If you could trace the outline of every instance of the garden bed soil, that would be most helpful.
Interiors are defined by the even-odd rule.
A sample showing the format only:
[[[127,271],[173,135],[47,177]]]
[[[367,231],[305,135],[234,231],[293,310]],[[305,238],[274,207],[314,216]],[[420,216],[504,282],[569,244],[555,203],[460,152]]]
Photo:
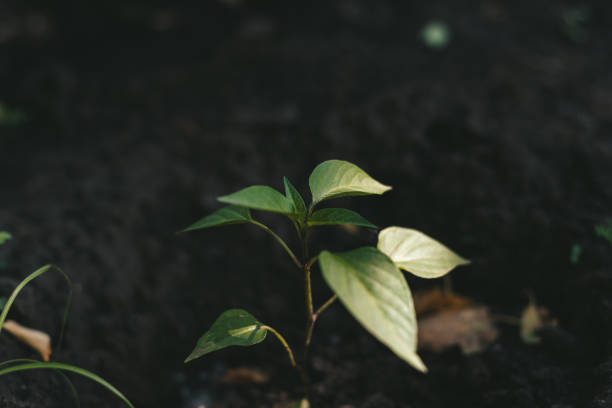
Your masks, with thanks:
[[[125,393],[139,407],[283,407],[299,397],[299,384],[280,345],[272,338],[255,347],[228,349],[186,365],[182,362],[200,336],[223,310],[239,306],[284,333],[292,344],[299,344],[304,328],[300,280],[286,254],[263,231],[243,225],[175,236],[176,231],[219,207],[215,198],[252,184],[269,184],[279,189],[286,175],[305,196],[308,192],[307,178],[314,165],[330,157],[352,161],[394,189],[380,198],[360,197],[341,201],[380,226],[399,225],[421,229],[473,261],[452,273],[453,288],[499,314],[519,316],[531,293],[560,323],[535,346],[522,343],[516,327],[500,325],[500,338],[480,354],[463,355],[458,348],[422,355],[431,372],[424,376],[402,362],[358,325],[340,304],[333,305],[318,321],[311,350],[312,407],[396,408],[419,407],[611,407],[612,403],[612,245],[594,234],[594,226],[612,215],[612,52],[612,8],[608,2],[590,2],[585,41],[572,37],[564,18],[572,5],[556,1],[405,2],[352,0],[298,3],[227,1],[211,2],[108,2],[82,3],[5,1],[0,8],[0,99],[8,109],[21,109],[27,120],[0,128],[0,228],[10,231],[14,238],[0,248],[0,294],[6,296],[23,277],[45,263],[59,264],[73,279],[74,299],[63,348],[54,352],[54,360],[75,364],[100,374]],[[50,273],[23,290],[9,317],[58,337],[66,288],[61,278]],[[31,372],[0,377],[0,407],[71,407],[71,394],[59,377],[49,372]],[[376,242],[375,232],[320,229],[313,238],[314,248],[340,250]],[[83,407],[120,407],[122,402],[97,384],[74,377]],[[453,32],[449,45],[440,51],[425,47],[417,33],[432,19],[444,20]],[[270,376],[265,384],[220,384],[219,377],[235,367],[255,367]],[[4,332],[0,339],[0,360],[36,355]],[[292,237],[292,226],[281,217],[257,214],[283,237]],[[321,303],[330,293],[315,272],[315,302]],[[408,278],[413,291],[431,287],[439,283]],[[570,262],[570,249],[578,244],[583,252],[576,263]]]

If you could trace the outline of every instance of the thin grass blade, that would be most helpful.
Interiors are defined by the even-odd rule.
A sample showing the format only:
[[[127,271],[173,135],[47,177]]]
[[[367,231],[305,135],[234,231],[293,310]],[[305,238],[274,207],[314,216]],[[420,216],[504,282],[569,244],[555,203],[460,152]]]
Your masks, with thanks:
[[[60,376],[66,383],[72,394],[75,402],[75,407],[80,408],[80,399],[78,393],[71,380],[60,370],[54,370],[54,372]],[[0,362],[0,366],[23,363],[42,363],[37,360],[22,358],[18,359],[14,359]]]
[[[134,408],[134,406],[118,389],[99,376],[93,373],[81,368],[61,363],[53,362],[37,362],[35,363],[26,363],[13,366],[0,370],[0,376],[11,373],[30,370],[41,369],[45,369],[62,370],[78,374],[98,383],[113,393],[129,406],[130,408]]]
[[[0,334],[9,311],[16,298],[22,289],[30,282],[51,269],[53,269],[59,272],[67,282],[69,287],[69,291],[67,298],[60,334],[57,345],[57,349],[61,348],[63,338],[64,330],[66,326],[72,298],[72,283],[67,274],[58,267],[54,265],[46,265],[29,274],[24,280],[19,283],[10,296],[0,314]]]

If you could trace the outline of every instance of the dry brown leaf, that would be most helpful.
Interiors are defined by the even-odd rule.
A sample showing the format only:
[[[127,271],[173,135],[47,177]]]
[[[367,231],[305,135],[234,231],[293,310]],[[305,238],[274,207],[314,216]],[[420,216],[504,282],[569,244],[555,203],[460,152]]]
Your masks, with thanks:
[[[553,327],[557,325],[557,320],[551,317],[549,311],[543,307],[538,307],[534,301],[530,300],[529,304],[523,311],[520,322],[520,334],[523,341],[528,344],[538,344],[542,339],[536,334],[539,329],[546,327]]]
[[[359,233],[360,229],[360,228],[354,225],[342,225],[341,227],[346,231],[354,235]]]
[[[488,308],[481,306],[473,306],[462,309],[446,311],[420,319],[418,323],[418,349],[439,352],[452,346],[458,345],[464,354],[468,354],[480,351],[493,342],[498,337],[498,332],[492,322]]]
[[[40,353],[43,361],[49,362],[52,351],[51,346],[51,340],[49,335],[41,331],[25,327],[12,320],[8,320],[4,322],[3,328],[24,343],[28,345]]]
[[[225,384],[266,384],[269,380],[269,375],[260,369],[247,367],[240,367],[236,368],[231,368],[225,371],[225,373],[220,377],[219,382]]]
[[[305,399],[299,400],[301,401],[283,402],[277,403],[271,408],[310,408],[310,404],[308,400],[304,398]]]
[[[430,313],[437,313],[450,310],[457,310],[466,308],[472,305],[473,303],[470,299],[452,292],[444,291],[437,287],[429,290],[416,292],[414,296],[414,300],[415,310],[418,316],[423,316]]]

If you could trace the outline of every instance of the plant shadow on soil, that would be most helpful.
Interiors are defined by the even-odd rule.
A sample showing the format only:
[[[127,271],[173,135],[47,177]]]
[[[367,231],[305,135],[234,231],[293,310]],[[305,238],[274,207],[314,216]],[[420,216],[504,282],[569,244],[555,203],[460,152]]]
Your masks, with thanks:
[[[175,232],[220,206],[214,198],[252,184],[269,184],[281,190],[283,174],[306,196],[308,174],[317,163],[333,157],[352,161],[395,189],[381,198],[351,198],[337,203],[351,207],[379,226],[398,225],[420,229],[474,262],[452,274],[455,289],[504,314],[519,315],[531,291],[561,322],[535,347],[522,344],[515,329],[503,327],[498,341],[482,353],[466,356],[454,349],[440,354],[422,353],[431,373],[419,375],[364,331],[338,303],[322,316],[314,331],[311,367],[314,384],[313,407],[604,407],[612,405],[612,302],[612,247],[593,233],[593,227],[612,215],[612,84],[609,73],[612,7],[606,2],[592,2],[587,42],[576,42],[563,31],[564,2],[419,2],[349,0],[291,5],[276,1],[260,3],[241,1],[146,3],[112,1],[73,5],[9,1],[1,6],[0,23],[9,28],[0,39],[1,103],[25,112],[25,123],[0,127],[0,226],[15,237],[0,249],[1,295],[40,264],[58,263],[75,281],[74,301],[64,349],[53,358],[92,370],[112,382],[140,407],[280,407],[297,398],[298,383],[279,344],[272,339],[249,349],[233,348],[186,365],[182,362],[197,340],[223,310],[239,306],[284,333],[293,345],[303,336],[301,281],[293,272],[291,262],[269,236],[254,227],[236,226],[176,236]],[[70,393],[56,375],[34,372],[3,377],[0,381],[0,407],[71,407]],[[24,290],[10,317],[57,337],[65,291],[60,278],[48,276]],[[328,228],[317,231],[315,247],[338,250],[375,242],[376,233]],[[423,46],[417,32],[431,18],[447,21],[454,35],[445,50],[433,51]],[[256,366],[271,375],[265,385],[222,385],[217,380],[227,367]],[[96,385],[75,377],[83,406],[120,406],[121,402]],[[1,336],[0,360],[34,355],[9,336]],[[258,214],[284,237],[291,237],[293,227],[281,218]],[[320,303],[330,294],[315,272],[315,295]],[[576,265],[570,263],[570,248],[578,243],[584,251]],[[412,289],[428,287],[433,283],[409,279]]]

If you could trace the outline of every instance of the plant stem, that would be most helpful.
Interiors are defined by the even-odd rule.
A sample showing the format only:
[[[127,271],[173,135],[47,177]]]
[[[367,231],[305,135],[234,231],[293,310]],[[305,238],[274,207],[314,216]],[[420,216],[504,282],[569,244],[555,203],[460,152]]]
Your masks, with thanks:
[[[307,389],[309,383],[309,379],[306,370],[300,365],[296,362],[293,351],[287,342],[281,334],[270,326],[263,326],[263,328],[273,333],[278,339],[282,344],[286,351],[290,360],[291,365],[298,370],[299,375],[302,382],[305,388]]]
[[[311,265],[313,265],[309,262],[304,264],[305,300],[307,316],[306,334],[304,346],[304,362],[305,366],[308,354],[308,350],[311,340],[312,332],[316,317],[314,313],[313,303],[312,296],[311,273]]]
[[[294,357],[293,351],[287,342],[281,334],[270,326],[264,326],[261,328],[263,328],[273,333],[278,339],[282,344],[287,352],[292,366],[296,368],[298,367],[298,366]]]
[[[308,399],[310,392],[310,384],[307,370],[308,364],[308,354],[313,332],[314,326],[319,314],[325,310],[337,299],[336,294],[326,301],[322,306],[318,308],[315,313],[313,303],[311,277],[311,266],[318,260],[318,256],[313,257],[308,261],[308,236],[309,231],[307,222],[313,208],[312,204],[308,210],[308,214],[304,222],[304,228],[298,233],[302,246],[302,260],[303,264],[302,268],[304,275],[304,294],[307,320],[305,333],[303,361],[302,366],[298,366],[302,380],[306,399]]]
[[[304,265],[303,267],[304,277],[304,291],[307,320],[305,346],[304,359],[306,362],[308,348],[310,341],[311,334],[314,321],[314,312],[312,296],[311,273],[311,266],[316,261],[317,257],[312,258],[311,260],[307,262],[308,256],[308,227],[305,227],[302,234],[302,253]]]
[[[307,263],[304,268],[304,276],[305,296],[305,300],[307,315],[310,321],[314,309],[313,306],[312,296],[311,277],[311,272],[310,267]]]
[[[319,315],[325,310],[337,299],[337,295],[334,294],[334,295],[327,300],[323,305],[319,307],[315,313],[315,317]]]
[[[294,263],[299,269],[304,268],[302,264],[284,241],[282,238],[281,238],[269,228],[265,225],[257,221],[253,220],[252,219],[251,223],[258,226],[271,235],[276,239],[289,255]]]
[[[314,328],[316,321],[321,313],[325,310],[338,298],[334,295],[329,299],[315,312],[310,314],[309,319],[309,323],[306,330],[305,349],[305,354],[304,358],[307,358],[308,349],[310,345]]]
[[[302,381],[306,398],[308,399],[310,392],[310,387],[309,378],[307,373],[308,369],[308,351],[314,323],[314,319],[311,280],[311,266],[316,261],[316,257],[308,261],[308,232],[307,218],[304,223],[304,227],[300,236],[302,247],[303,270],[304,276],[304,293],[306,312],[306,330],[304,346],[302,377]]]
[[[308,353],[308,349],[311,341],[312,332],[316,318],[314,311],[312,298],[311,277],[310,267],[307,263],[304,268],[305,278],[305,296],[307,313],[307,317],[306,334],[304,346],[304,360],[306,361]]]

